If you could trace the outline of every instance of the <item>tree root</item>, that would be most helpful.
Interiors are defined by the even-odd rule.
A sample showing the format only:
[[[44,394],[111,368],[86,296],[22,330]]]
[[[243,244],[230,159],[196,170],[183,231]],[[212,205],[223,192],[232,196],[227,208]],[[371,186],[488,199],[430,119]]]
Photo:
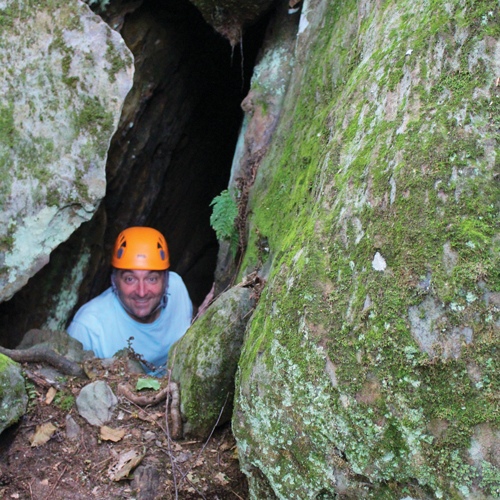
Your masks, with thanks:
[[[85,373],[79,365],[72,361],[58,354],[52,349],[45,346],[36,345],[28,349],[13,349],[13,350],[0,347],[0,353],[8,357],[17,362],[44,362],[53,366],[65,374],[85,378]]]
[[[182,436],[182,423],[180,413],[180,401],[178,384],[174,382],[170,382],[166,387],[156,394],[152,396],[142,396],[133,392],[128,384],[120,384],[118,387],[118,393],[124,396],[134,403],[140,406],[153,405],[167,399],[168,395],[171,394],[171,399],[170,406],[167,401],[166,416],[167,419],[169,406],[172,420],[172,428],[171,435],[172,439],[180,439]]]

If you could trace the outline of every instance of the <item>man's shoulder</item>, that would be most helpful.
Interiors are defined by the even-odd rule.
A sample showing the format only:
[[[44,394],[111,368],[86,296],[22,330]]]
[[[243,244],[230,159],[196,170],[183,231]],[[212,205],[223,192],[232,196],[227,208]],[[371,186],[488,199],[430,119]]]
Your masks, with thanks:
[[[185,286],[183,281],[181,277],[176,273],[172,271],[169,271],[169,287],[172,286],[172,287],[177,286]]]
[[[104,292],[98,296],[91,300],[85,304],[80,308],[75,316],[75,320],[78,320],[84,317],[88,317],[92,316],[97,317],[103,314],[109,313],[109,308],[112,307],[115,300],[115,296],[111,287]]]

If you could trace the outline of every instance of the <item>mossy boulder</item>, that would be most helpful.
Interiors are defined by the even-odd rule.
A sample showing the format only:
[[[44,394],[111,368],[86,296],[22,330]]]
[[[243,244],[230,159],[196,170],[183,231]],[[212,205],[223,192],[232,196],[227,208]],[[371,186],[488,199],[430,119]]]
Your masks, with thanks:
[[[251,297],[251,290],[247,288],[234,287],[221,295],[194,324],[180,340],[170,348],[169,365],[172,369],[172,379],[180,382],[181,398],[181,414],[184,421],[184,433],[188,435],[206,437],[217,423],[222,424],[231,419],[234,393],[234,379],[243,341],[245,328],[251,313],[254,301]]]
[[[499,436],[500,360],[500,170],[498,136],[500,109],[500,8],[497,1],[400,2],[311,0],[304,3],[298,34],[295,65],[276,133],[261,165],[249,200],[249,232],[267,239],[273,259],[268,281],[247,331],[239,365],[233,426],[242,466],[249,478],[251,498],[305,499],[310,498],[448,499],[497,498],[500,494],[500,463],[495,447]],[[259,265],[255,242],[250,241],[244,262],[248,268]]]
[[[48,262],[51,251],[70,236],[74,230],[93,215],[105,193],[106,186],[105,169],[108,146],[119,119],[123,102],[132,85],[134,60],[119,34],[112,30],[80,0],[66,0],[27,2],[7,0],[0,3],[0,63],[3,69],[0,84],[0,300],[7,300],[27,282],[29,278]]]
[[[4,355],[0,353],[0,434],[8,427],[16,422],[25,413],[28,400],[25,387],[24,379],[22,375],[20,366]]]

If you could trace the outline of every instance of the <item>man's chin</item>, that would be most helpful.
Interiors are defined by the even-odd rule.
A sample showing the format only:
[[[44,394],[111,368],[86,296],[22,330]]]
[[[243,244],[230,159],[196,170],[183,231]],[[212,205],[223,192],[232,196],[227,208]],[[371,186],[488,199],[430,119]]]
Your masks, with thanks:
[[[155,306],[147,308],[143,308],[129,307],[129,311],[127,311],[132,318],[139,322],[144,323],[148,323],[152,322],[159,316],[159,312],[156,304]]]

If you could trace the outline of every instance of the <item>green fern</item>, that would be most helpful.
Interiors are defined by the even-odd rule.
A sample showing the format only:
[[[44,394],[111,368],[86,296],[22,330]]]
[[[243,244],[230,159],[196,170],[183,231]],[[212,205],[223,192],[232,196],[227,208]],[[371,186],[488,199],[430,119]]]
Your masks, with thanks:
[[[214,207],[210,220],[210,224],[215,231],[218,239],[220,240],[229,241],[234,250],[237,245],[238,239],[237,231],[235,225],[235,220],[238,214],[238,208],[237,204],[231,195],[228,190],[224,190],[218,197],[217,195],[209,205]]]

